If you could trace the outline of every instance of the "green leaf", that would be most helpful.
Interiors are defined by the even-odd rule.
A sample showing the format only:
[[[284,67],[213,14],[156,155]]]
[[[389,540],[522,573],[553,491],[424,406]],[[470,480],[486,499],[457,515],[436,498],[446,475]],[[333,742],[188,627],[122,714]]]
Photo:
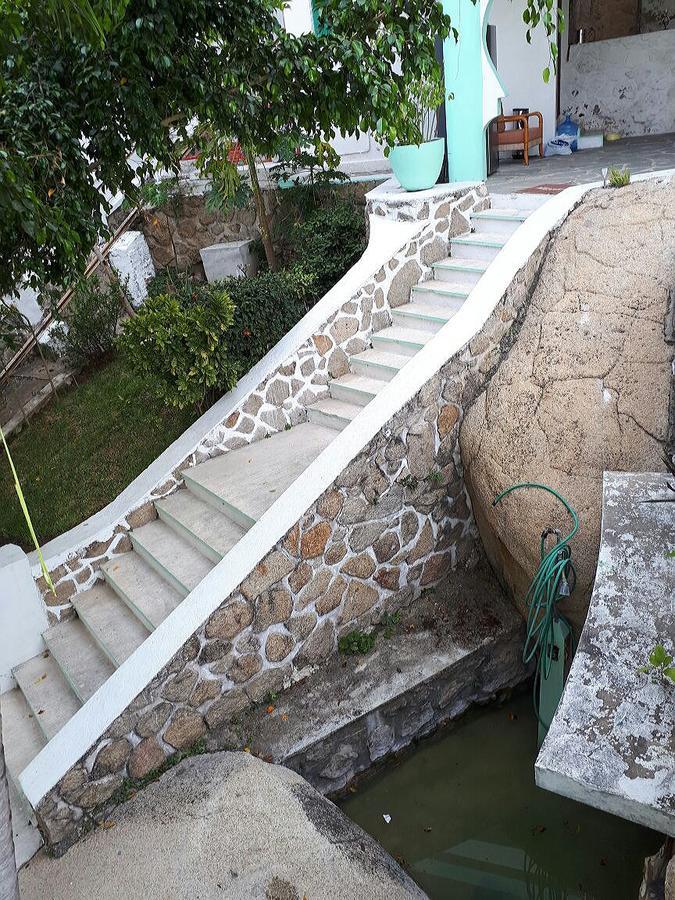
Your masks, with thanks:
[[[668,667],[663,670],[663,675],[674,683],[675,683],[675,667]]]
[[[546,84],[548,84],[550,80],[550,69],[551,68],[547,67],[543,69],[543,79]]]
[[[659,667],[666,665],[672,660],[667,653],[664,646],[659,644],[654,647],[649,656],[649,661],[652,666]]]

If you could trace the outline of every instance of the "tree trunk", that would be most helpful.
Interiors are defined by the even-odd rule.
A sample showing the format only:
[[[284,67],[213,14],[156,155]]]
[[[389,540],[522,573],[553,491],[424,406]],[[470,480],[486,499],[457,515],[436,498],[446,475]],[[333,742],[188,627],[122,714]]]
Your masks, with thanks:
[[[248,147],[245,153],[250,176],[252,190],[265,254],[270,271],[275,272],[279,270],[279,264],[272,240],[269,220],[257,174],[254,152]]]
[[[2,723],[0,717],[0,900],[19,900],[19,894],[13,838],[11,814],[7,778],[2,741]]]

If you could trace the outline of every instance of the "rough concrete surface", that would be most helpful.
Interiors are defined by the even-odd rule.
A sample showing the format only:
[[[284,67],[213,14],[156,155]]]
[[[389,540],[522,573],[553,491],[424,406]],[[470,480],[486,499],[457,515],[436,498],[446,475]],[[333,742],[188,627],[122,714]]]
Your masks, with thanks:
[[[663,645],[672,656],[675,642],[675,561],[666,554],[675,550],[675,495],[666,488],[667,475],[607,473],[604,480],[604,503],[600,557],[589,611],[562,699],[536,762],[537,783],[541,786],[621,816],[675,837],[675,687],[664,676],[640,672],[654,646]]]
[[[572,546],[579,579],[577,590],[566,610],[578,626],[583,622],[598,555],[603,470],[657,471],[663,468],[662,455],[668,432],[668,415],[674,345],[664,342],[664,329],[669,293],[675,283],[675,181],[643,182],[621,189],[595,190],[566,220],[553,242],[520,332],[510,352],[488,386],[466,414],[459,437],[466,477],[481,535],[491,561],[517,598],[523,597],[539,563],[540,533],[548,524],[566,530],[570,522],[561,506],[542,492],[520,491],[492,510],[491,502],[498,492],[518,481],[547,482],[567,497],[580,515],[581,529]]]
[[[188,758],[111,815],[110,819],[58,861],[41,853],[21,871],[21,900],[114,900],[138,898],[145,900],[230,900],[386,900],[426,896],[378,844],[294,772],[262,762],[247,753],[226,753]]]

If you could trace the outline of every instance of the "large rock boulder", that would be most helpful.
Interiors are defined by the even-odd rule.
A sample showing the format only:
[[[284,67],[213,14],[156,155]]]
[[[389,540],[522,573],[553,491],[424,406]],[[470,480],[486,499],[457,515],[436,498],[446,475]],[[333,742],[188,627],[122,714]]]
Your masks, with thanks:
[[[98,829],[57,860],[40,853],[20,873],[21,900],[117,900],[136,897],[145,900],[300,900],[354,900],[361,897],[371,900],[423,900],[426,896],[382,848],[295,772],[268,764],[245,753],[220,753],[186,759],[119,809]]]
[[[578,586],[566,609],[577,626],[583,623],[593,580],[599,543],[603,470],[660,471],[667,436],[674,347],[663,337],[670,290],[675,296],[675,182],[639,182],[620,190],[595,190],[568,218],[553,241],[521,329],[506,359],[465,417],[460,434],[462,458],[478,525],[490,560],[517,599],[522,600],[539,562],[540,533],[548,524],[567,531],[570,521],[557,501],[540,491],[518,491],[493,510],[491,503],[496,494],[517,481],[546,482],[567,498],[580,515],[581,529],[572,546],[579,577]]]

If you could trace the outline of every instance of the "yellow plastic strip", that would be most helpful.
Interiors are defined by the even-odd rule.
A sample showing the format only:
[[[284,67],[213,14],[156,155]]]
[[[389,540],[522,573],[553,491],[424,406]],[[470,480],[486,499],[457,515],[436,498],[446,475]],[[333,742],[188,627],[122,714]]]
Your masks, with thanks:
[[[29,531],[37,552],[42,572],[46,582],[53,594],[57,594],[49,573],[34,530],[27,506],[20,484],[16,470],[2,429],[0,426],[0,437],[4,446],[14,480],[15,488]]]

